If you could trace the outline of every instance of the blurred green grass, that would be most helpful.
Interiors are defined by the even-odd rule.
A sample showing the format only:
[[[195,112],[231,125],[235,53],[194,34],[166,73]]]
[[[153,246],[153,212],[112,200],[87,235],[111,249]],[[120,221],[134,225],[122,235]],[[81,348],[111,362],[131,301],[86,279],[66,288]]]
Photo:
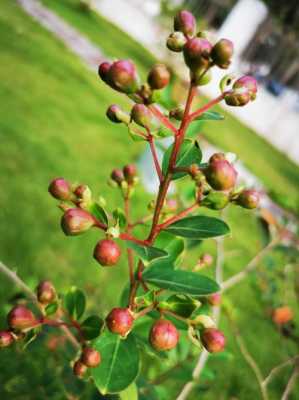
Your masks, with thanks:
[[[20,275],[32,288],[39,279],[52,279],[60,292],[73,284],[86,290],[89,298],[89,308],[103,314],[115,301],[126,278],[125,258],[117,268],[107,270],[99,267],[92,259],[92,250],[99,236],[99,232],[91,232],[81,237],[68,238],[63,235],[59,227],[60,212],[47,192],[48,183],[54,176],[63,176],[70,180],[87,183],[97,193],[106,197],[110,208],[120,205],[120,198],[115,190],[108,187],[105,182],[112,168],[137,159],[144,147],[130,140],[124,128],[111,124],[103,114],[107,106],[114,101],[124,106],[125,100],[98,81],[96,75],[85,69],[81,62],[57,40],[22,12],[13,1],[4,0],[0,12],[0,44],[2,52],[0,95],[1,100],[0,117],[1,162],[0,221],[0,259],[12,268],[17,268]],[[31,378],[36,370],[35,383],[40,388],[53,381],[47,395],[54,399],[65,398],[63,386],[59,379],[63,363],[63,356],[57,361],[46,348],[37,349],[40,342],[23,354],[12,349],[4,350],[0,357],[1,379],[0,398],[27,399],[40,399],[44,391],[32,392]],[[281,349],[280,338],[264,315],[260,302],[251,286],[244,282],[239,288],[232,291],[229,297],[230,301],[238,304],[238,322],[246,340],[266,371],[275,363],[287,356],[288,349]],[[227,258],[225,265],[225,277],[238,270],[262,247],[262,233],[258,222],[252,213],[233,207],[229,210],[228,221],[232,228],[232,236],[226,239]],[[211,393],[205,398],[219,398],[224,388],[232,395],[241,395],[241,400],[257,398],[258,389],[252,382],[252,374],[236,350],[232,364],[216,363],[215,370],[218,376]],[[109,54],[132,58],[139,54],[140,68],[144,69],[154,61],[137,43],[126,38],[128,44],[111,48]],[[133,209],[135,216],[142,215],[150,198],[142,191],[138,191]],[[3,305],[15,292],[15,288],[5,278],[1,277],[0,301]],[[184,259],[184,267],[191,267],[202,250],[215,250],[214,241],[207,241],[201,249],[195,248],[191,256]],[[101,29],[104,34],[111,24],[96,16],[94,32]],[[74,9],[80,20],[91,17]],[[116,39],[120,39],[120,31],[111,26]],[[229,336],[229,351],[234,349],[233,337]],[[9,306],[2,306],[1,311],[2,320]],[[170,385],[177,391],[179,382],[173,380]],[[273,387],[273,393],[281,389],[282,382]],[[268,332],[257,340],[255,332]],[[90,395],[85,395],[82,390],[82,398],[91,399]],[[44,367],[45,356],[50,360]],[[88,18],[88,26],[94,26]],[[222,367],[227,371],[224,375],[221,371]],[[271,351],[271,358],[265,355]]]

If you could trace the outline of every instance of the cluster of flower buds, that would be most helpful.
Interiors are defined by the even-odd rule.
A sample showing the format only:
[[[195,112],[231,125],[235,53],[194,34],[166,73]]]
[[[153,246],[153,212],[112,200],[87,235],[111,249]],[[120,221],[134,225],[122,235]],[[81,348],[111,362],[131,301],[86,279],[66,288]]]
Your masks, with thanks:
[[[136,69],[135,65],[129,60],[118,60],[113,63],[105,62],[99,65],[98,73],[101,79],[108,85],[114,89],[120,92],[127,94],[133,94],[137,92],[140,87],[140,80],[138,75]]]
[[[100,363],[101,361],[101,357],[100,353],[96,350],[90,347],[84,347],[81,354],[80,358],[76,361],[75,362],[73,366],[73,372],[77,377],[82,378],[83,378],[86,373],[88,368],[93,368],[97,367]]]
[[[255,100],[257,92],[257,83],[256,79],[250,76],[243,76],[234,82],[232,89],[226,92],[224,99],[227,105],[232,106],[243,106],[251,101]]]
[[[110,177],[111,178],[109,182],[112,186],[118,186],[123,189],[125,190],[129,187],[132,187],[136,185],[139,181],[138,177],[137,176],[137,171],[136,166],[132,164],[129,164],[125,166],[124,165],[123,169],[114,169],[111,174]]]

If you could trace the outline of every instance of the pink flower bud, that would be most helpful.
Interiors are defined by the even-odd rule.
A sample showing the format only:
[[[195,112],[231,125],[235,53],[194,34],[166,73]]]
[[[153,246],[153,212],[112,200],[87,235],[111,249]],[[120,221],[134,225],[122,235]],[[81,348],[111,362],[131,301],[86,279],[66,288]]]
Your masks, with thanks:
[[[224,350],[225,344],[226,341],[223,333],[219,330],[215,328],[206,328],[208,329],[204,329],[201,333],[201,340],[203,345],[206,349],[206,350],[211,353],[220,352]]]
[[[122,336],[126,336],[130,331],[132,328],[134,320],[132,314],[128,308],[113,308],[106,318],[106,324],[109,330],[113,333],[114,333],[118,334]]]
[[[104,62],[100,64],[98,69],[98,73],[101,79],[106,83],[108,83],[109,82],[108,77],[108,73],[112,64],[108,62]]]
[[[77,197],[78,199],[83,200],[91,200],[92,194],[90,189],[87,185],[83,184],[79,185],[78,185],[74,191],[74,193]]]
[[[233,89],[239,89],[246,88],[250,96],[250,99],[253,100],[256,98],[257,90],[257,82],[255,78],[250,76],[243,76],[236,81],[233,86]]]
[[[213,263],[213,256],[210,254],[206,253],[202,255],[200,259],[200,263],[205,265],[206,266],[211,266]]]
[[[170,73],[166,66],[163,64],[155,64],[151,69],[148,75],[148,79],[147,80],[149,84],[152,89],[157,90],[161,89],[167,86],[170,80]]]
[[[251,189],[247,189],[247,190],[242,191],[240,195],[238,196],[237,200],[237,204],[238,204],[244,208],[249,209],[253,209],[258,207],[260,199],[260,197],[259,193],[255,190]]]
[[[180,52],[182,51],[185,44],[186,44],[187,40],[182,32],[181,32],[178,31],[171,34],[170,35],[167,40],[167,42],[166,44],[168,49],[175,52]]]
[[[101,357],[99,352],[98,351],[94,349],[89,347],[85,347],[82,352],[80,359],[81,362],[86,366],[90,368],[94,368],[98,366],[99,365],[101,361]]]
[[[209,295],[207,299],[208,299],[208,303],[213,306],[217,306],[221,304],[221,294],[219,293],[216,293]]]
[[[207,181],[212,188],[216,190],[228,190],[234,187],[236,182],[237,177],[237,173],[233,166],[226,160],[221,160],[217,161],[212,161],[204,172],[206,177]]]
[[[177,344],[179,340],[179,333],[175,326],[169,320],[160,319],[154,323],[151,329],[150,333],[149,340],[153,348],[159,351],[164,351],[173,349]]]
[[[224,153],[215,153],[210,157],[209,162],[210,163],[211,163],[215,161],[224,160],[226,160],[225,155]]]
[[[79,377],[77,378],[83,378],[87,371],[87,366],[83,364],[80,360],[77,360],[74,364],[73,368],[73,372],[75,376]]]
[[[132,109],[131,112],[131,117],[134,122],[139,125],[146,128],[150,128],[151,126],[154,122],[154,117],[151,111],[143,104],[135,104]]]
[[[61,220],[61,225],[62,229],[66,235],[73,236],[81,234],[85,232],[95,225],[95,221],[93,216],[84,210],[77,208],[71,208],[66,211],[63,216]]]
[[[195,32],[196,28],[196,22],[195,18],[191,12],[185,10],[181,10],[183,11],[178,12],[174,19],[174,30],[183,32],[185,35],[189,36],[193,36]]]
[[[111,266],[115,265],[118,261],[121,255],[121,251],[120,248],[117,243],[110,239],[104,239],[100,241],[99,241],[96,246],[94,250],[94,258],[103,266]]]
[[[128,164],[130,165],[126,165],[123,169],[123,171],[126,181],[130,184],[132,184],[134,181],[134,177],[136,176],[137,172],[136,166],[132,164]]]
[[[114,169],[111,174],[111,179],[115,182],[119,184],[119,185],[125,180],[123,172],[121,169]]]
[[[213,47],[211,53],[211,57],[214,63],[215,64],[221,68],[225,69],[229,67],[233,53],[233,44],[230,40],[226,39],[220,39]]]
[[[55,178],[50,184],[48,190],[51,195],[55,198],[61,200],[70,200],[72,194],[71,191],[71,187],[70,183],[63,178]]]
[[[49,304],[55,301],[56,297],[56,293],[55,289],[53,285],[50,281],[44,281],[40,282],[36,289],[38,301],[43,304]]]
[[[9,346],[14,342],[14,338],[11,332],[6,330],[7,331],[0,331],[0,348],[8,347]]]
[[[130,60],[120,60],[113,63],[109,70],[108,77],[109,82],[112,87],[118,91],[123,93],[130,94],[135,93],[139,89],[140,83],[135,66]]]
[[[185,63],[192,71],[199,69],[206,68],[209,64],[209,58],[212,47],[211,43],[207,39],[203,38],[194,37],[186,43],[183,50]]]
[[[110,105],[106,112],[107,117],[111,120],[109,121],[111,121],[115,123],[124,123],[128,125],[130,122],[130,118],[129,114],[125,112],[117,105]]]
[[[38,325],[38,322],[31,310],[26,307],[22,305],[17,305],[11,310],[7,316],[7,320],[9,327],[15,330],[25,330],[31,328],[32,328]]]

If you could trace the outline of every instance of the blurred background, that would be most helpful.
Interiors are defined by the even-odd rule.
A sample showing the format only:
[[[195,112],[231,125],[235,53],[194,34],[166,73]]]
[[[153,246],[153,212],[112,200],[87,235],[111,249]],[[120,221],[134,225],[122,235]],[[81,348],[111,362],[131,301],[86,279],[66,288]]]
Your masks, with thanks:
[[[109,271],[102,269],[92,258],[92,250],[98,239],[98,232],[91,232],[81,237],[69,238],[64,236],[59,226],[60,212],[47,192],[48,184],[53,177],[62,176],[73,182],[89,184],[94,193],[105,197],[111,209],[120,205],[120,195],[106,183],[112,169],[136,161],[145,188],[137,190],[133,211],[136,218],[143,216],[148,203],[153,197],[155,183],[145,145],[132,141],[124,127],[111,124],[104,115],[109,104],[116,103],[130,110],[126,99],[100,82],[95,73],[97,66],[103,59],[128,58],[133,60],[144,80],[149,67],[160,59],[172,69],[174,76],[168,100],[174,104],[184,101],[187,75],[180,54],[171,54],[165,47],[166,38],[172,30],[172,17],[179,9],[186,8],[195,14],[200,30],[208,30],[213,42],[222,37],[230,39],[235,43],[235,56],[229,72],[254,75],[260,81],[257,100],[242,109],[216,107],[225,117],[225,121],[200,123],[196,126],[206,161],[212,152],[219,150],[237,153],[241,181],[260,190],[263,194],[262,208],[268,212],[267,222],[276,220],[295,236],[298,231],[299,201],[299,142],[298,137],[299,115],[299,5],[297,0],[282,2],[273,0],[6,0],[0,0],[0,42],[1,54],[0,75],[0,183],[0,261],[13,270],[33,289],[40,279],[51,279],[61,293],[73,285],[86,290],[89,310],[104,315],[116,302],[115,293],[120,293],[126,279],[125,256],[120,266]],[[226,303],[235,307],[235,318],[244,341],[265,375],[275,366],[298,353],[298,250],[293,243],[286,241],[260,261],[259,269],[246,280],[227,293]],[[50,329],[24,351],[20,348],[2,350],[0,356],[0,399],[101,399],[92,387],[74,379],[69,366],[73,356],[71,350],[51,345],[54,332]],[[252,370],[240,352],[227,320],[223,317],[220,323],[228,338],[228,349],[222,356],[212,356],[190,399],[230,399],[251,400],[260,398],[260,391]],[[232,235],[224,241],[224,274],[226,278],[241,270],[269,240],[269,231],[261,214],[230,207],[225,217],[232,228]],[[153,394],[140,379],[140,399],[175,399],[182,385],[190,378],[195,359],[184,358],[182,354],[171,354],[163,363],[151,357],[141,373],[156,388]],[[270,310],[281,305],[289,305],[295,314],[291,339],[271,322]],[[5,325],[5,316],[15,299],[22,299],[21,293],[6,277],[0,276],[1,326]],[[280,399],[293,370],[289,365],[270,384],[270,399]],[[186,261],[186,268],[191,268],[202,253],[208,251],[215,255],[215,241],[209,240],[202,245],[190,243],[191,255]],[[203,88],[201,102],[217,94],[219,79],[228,72],[214,72],[214,84]],[[288,399],[299,399],[299,383]],[[162,376],[167,368],[174,368],[172,374]]]

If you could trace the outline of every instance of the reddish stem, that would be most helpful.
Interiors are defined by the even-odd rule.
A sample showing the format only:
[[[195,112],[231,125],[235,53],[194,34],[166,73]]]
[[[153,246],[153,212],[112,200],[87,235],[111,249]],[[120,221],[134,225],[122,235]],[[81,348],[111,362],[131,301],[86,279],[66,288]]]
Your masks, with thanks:
[[[149,105],[148,107],[151,111],[164,125],[166,127],[172,131],[176,136],[177,133],[177,128],[171,123],[167,117],[163,115],[163,114],[158,108],[153,105]]]
[[[194,119],[198,117],[215,105],[224,99],[225,95],[225,93],[223,93],[217,97],[209,102],[204,106],[191,114],[187,119],[187,124],[191,123]]]
[[[181,211],[181,212],[165,221],[164,223],[157,225],[156,229],[160,232],[161,230],[165,229],[170,225],[175,222],[183,218],[192,212],[198,207],[198,203],[197,202],[195,203],[189,207]]]
[[[141,245],[148,246],[149,244],[147,240],[145,240],[139,239],[135,237],[128,233],[124,232],[119,235],[119,239],[128,241],[132,241],[133,242]]]
[[[148,132],[148,140],[153,158],[154,163],[157,174],[160,182],[162,182],[163,178],[162,170],[161,169],[158,158],[155,145],[153,136],[151,135],[149,131]]]
[[[133,250],[129,248],[127,248],[128,263],[130,280],[131,288],[133,285],[135,280],[134,275],[134,259]],[[126,233],[130,234],[131,233],[130,214],[130,203],[129,196],[126,196],[124,200],[124,207],[126,219],[127,220]]]

